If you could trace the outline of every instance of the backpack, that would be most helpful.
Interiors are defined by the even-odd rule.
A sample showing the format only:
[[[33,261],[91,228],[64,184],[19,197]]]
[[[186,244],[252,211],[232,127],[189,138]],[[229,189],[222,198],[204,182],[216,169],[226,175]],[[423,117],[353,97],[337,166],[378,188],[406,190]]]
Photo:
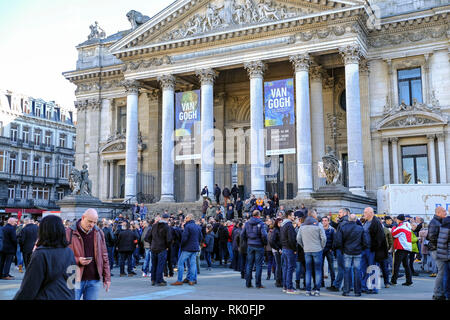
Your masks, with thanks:
[[[3,228],[4,227],[0,226],[0,253],[3,249],[3,239],[4,237],[3,232]]]

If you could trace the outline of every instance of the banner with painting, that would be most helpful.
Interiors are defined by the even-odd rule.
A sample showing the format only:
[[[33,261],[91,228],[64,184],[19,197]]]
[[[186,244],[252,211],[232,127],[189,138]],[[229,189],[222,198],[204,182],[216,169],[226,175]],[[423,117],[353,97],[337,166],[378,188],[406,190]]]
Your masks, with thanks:
[[[295,122],[294,99],[294,83],[292,78],[267,82],[264,83],[265,124],[266,132],[266,156],[286,154],[295,154],[296,150],[295,145]]]
[[[195,159],[200,159],[201,155],[201,117],[200,90],[193,90],[195,91],[179,92],[176,93],[175,106],[175,117],[176,121],[175,126],[175,161],[181,161]]]

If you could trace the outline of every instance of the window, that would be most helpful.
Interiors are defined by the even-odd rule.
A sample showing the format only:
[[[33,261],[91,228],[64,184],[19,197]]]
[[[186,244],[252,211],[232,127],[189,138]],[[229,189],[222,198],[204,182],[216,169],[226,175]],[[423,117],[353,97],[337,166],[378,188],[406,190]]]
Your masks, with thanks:
[[[42,111],[42,106],[38,105],[36,105],[35,108],[35,116],[37,117],[41,117]]]
[[[44,143],[46,146],[50,146],[51,144],[52,137],[52,133],[51,131],[47,131],[46,130]]]
[[[21,185],[20,190],[20,198],[23,199],[27,199],[27,194],[28,194],[27,190],[27,186],[25,185]]]
[[[68,178],[71,167],[71,163],[70,160],[61,160],[59,168],[59,177],[62,178]]]
[[[6,170],[6,151],[4,150],[0,150],[0,172],[5,172]]]
[[[47,106],[46,109],[46,118],[48,119],[52,119],[52,111],[50,106]]]
[[[29,135],[30,131],[29,127],[23,127],[22,134],[22,138],[23,142],[28,143],[29,141]]]
[[[59,147],[65,148],[66,146],[66,135],[64,134],[60,134],[59,139]]]
[[[38,157],[34,157],[33,164],[33,175],[36,176],[40,176],[39,168],[40,162],[40,158]]]
[[[15,194],[16,186],[14,185],[9,185],[8,188],[8,198],[11,199],[15,199]]]
[[[29,174],[28,169],[28,156],[25,154],[22,155],[21,166],[21,172],[23,175],[27,175]]]
[[[403,183],[408,184],[419,184],[428,183],[429,179],[428,174],[428,169],[427,146],[425,145],[416,145],[412,146],[402,146],[402,156],[403,178]]]
[[[16,157],[17,157],[15,153],[11,153],[9,157],[9,173],[16,173]]]
[[[118,132],[120,133],[124,133],[126,129],[126,107],[119,107],[118,120]]]
[[[33,199],[42,200],[44,199],[47,200],[49,199],[49,188],[47,187],[33,187],[32,195]]]
[[[46,158],[45,160],[44,167],[44,177],[50,177],[51,160],[50,158]]]
[[[419,104],[423,102],[422,96],[422,92],[421,69],[419,68],[410,69],[398,70],[398,78],[399,100],[400,102],[404,102],[407,105],[412,105],[415,98]]]
[[[57,193],[58,195],[58,200],[62,200],[64,197],[64,189],[58,189]]]
[[[16,142],[18,138],[18,129],[17,125],[11,125],[10,134],[11,141],[12,141]]]
[[[34,133],[34,144],[39,145],[41,142],[41,131],[40,129],[36,129]]]

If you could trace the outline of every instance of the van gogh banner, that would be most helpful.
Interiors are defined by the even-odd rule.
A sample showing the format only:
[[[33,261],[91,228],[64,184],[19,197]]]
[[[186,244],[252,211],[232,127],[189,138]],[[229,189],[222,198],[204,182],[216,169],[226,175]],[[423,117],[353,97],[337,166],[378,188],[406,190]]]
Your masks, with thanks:
[[[264,83],[265,120],[266,134],[266,155],[294,154],[296,152],[295,145],[295,123],[294,100],[294,89],[293,78],[268,82]]]
[[[176,120],[175,127],[175,160],[180,161],[194,159],[200,159],[201,153],[200,123],[201,117],[200,90],[193,90],[195,91],[181,92],[176,93],[176,99],[175,116]]]

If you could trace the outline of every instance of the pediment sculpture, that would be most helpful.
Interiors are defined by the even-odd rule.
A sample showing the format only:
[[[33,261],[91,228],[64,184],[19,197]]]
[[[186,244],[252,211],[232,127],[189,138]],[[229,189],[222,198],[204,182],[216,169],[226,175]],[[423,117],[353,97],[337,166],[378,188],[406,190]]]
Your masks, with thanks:
[[[97,39],[104,39],[106,36],[106,34],[104,30],[99,26],[97,21],[95,21],[94,25],[90,25],[89,29],[90,27],[91,32],[88,36],[88,40]]]

